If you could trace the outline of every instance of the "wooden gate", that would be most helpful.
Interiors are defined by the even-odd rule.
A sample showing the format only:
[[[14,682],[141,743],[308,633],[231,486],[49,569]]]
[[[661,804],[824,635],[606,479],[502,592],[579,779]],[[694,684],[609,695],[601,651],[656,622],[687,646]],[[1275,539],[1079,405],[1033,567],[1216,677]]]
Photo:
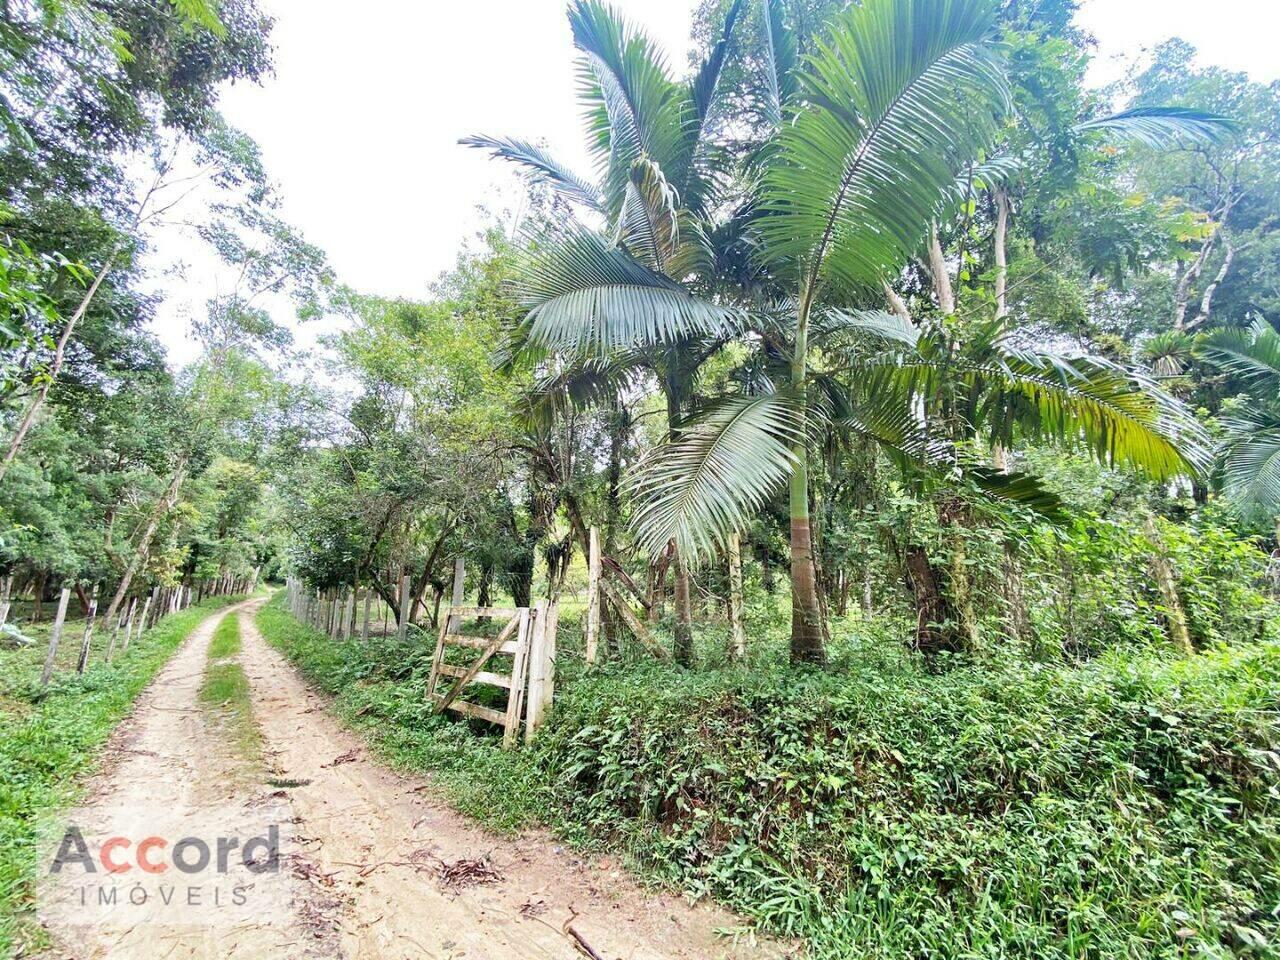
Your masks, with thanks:
[[[515,744],[523,720],[527,739],[532,739],[553,699],[557,606],[542,600],[533,608],[510,608],[453,606],[443,609],[427,692],[437,714],[447,710],[504,727],[504,748]],[[502,710],[461,699],[467,688],[482,684],[507,691],[507,706]],[[462,623],[482,619],[503,624],[493,637],[462,634]],[[448,658],[450,650],[477,652],[474,659],[468,661],[463,657]],[[510,658],[510,667],[504,672],[492,667],[497,657]]]

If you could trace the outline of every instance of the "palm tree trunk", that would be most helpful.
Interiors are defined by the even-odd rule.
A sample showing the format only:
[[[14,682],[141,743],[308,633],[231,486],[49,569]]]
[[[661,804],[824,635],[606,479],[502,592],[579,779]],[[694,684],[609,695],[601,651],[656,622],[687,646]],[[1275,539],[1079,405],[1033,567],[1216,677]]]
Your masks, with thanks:
[[[690,595],[690,582],[688,569],[682,557],[676,552],[674,556],[675,571],[674,588],[674,602],[676,617],[674,628],[674,650],[676,662],[687,666],[692,664],[693,646],[692,613]],[[670,435],[674,436],[682,424],[682,414],[680,408],[680,401],[674,390],[668,388],[666,394]]]
[[[792,627],[790,649],[791,661],[796,664],[826,662],[822,614],[813,549],[808,490],[808,466],[807,447],[802,436],[791,446],[796,465],[789,482],[789,507],[791,554],[792,606]],[[801,304],[798,314],[796,347],[792,367],[792,387],[802,397],[807,376],[807,339],[810,304],[806,298]]]

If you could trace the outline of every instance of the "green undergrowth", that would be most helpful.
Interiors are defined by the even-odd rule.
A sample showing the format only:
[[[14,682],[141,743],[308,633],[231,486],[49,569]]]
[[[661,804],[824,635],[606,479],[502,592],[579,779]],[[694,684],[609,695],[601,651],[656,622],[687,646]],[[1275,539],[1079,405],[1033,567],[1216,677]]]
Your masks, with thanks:
[[[422,640],[335,643],[299,625],[276,603],[262,610],[259,625],[317,686],[335,696],[335,709],[398,766],[432,772],[462,809],[501,829],[542,821],[576,845],[624,853],[645,876],[726,902],[770,929],[804,938],[814,958],[1143,958],[1280,956],[1280,732],[1280,643],[1220,648],[1183,660],[1152,650],[1115,651],[1078,667],[1008,663],[925,672],[890,638],[837,641],[842,653],[828,672],[793,671],[780,666],[683,672],[659,665],[627,665],[586,677],[563,670],[552,721],[532,748],[503,754],[485,726],[431,716],[422,696],[431,652]]]
[[[39,690],[39,678],[48,643],[17,649],[0,649],[0,956],[16,951],[28,953],[40,947],[44,936],[34,920],[31,897],[35,858],[33,826],[37,817],[64,809],[76,803],[82,778],[92,770],[104,742],[136,698],[182,641],[208,613],[244,598],[220,597],[168,617],[121,652],[118,648],[111,664],[103,663],[104,637],[95,641],[90,666],[82,677],[74,672],[74,659],[80,643],[79,631],[64,634],[56,672],[46,691]]]

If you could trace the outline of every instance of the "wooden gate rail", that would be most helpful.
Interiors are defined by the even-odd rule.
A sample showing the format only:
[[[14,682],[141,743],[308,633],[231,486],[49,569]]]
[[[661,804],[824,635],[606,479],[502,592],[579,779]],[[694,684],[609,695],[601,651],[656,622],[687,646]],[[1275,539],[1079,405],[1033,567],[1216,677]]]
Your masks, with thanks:
[[[510,748],[516,742],[523,719],[527,739],[532,739],[553,698],[556,620],[556,606],[541,600],[534,608],[513,608],[452,606],[442,611],[427,693],[436,714],[447,710],[502,726],[504,730],[503,745]],[[507,709],[499,710],[462,699],[465,690],[472,685],[486,685],[507,690]],[[460,633],[462,621],[482,618],[508,621],[493,638],[465,636]],[[479,656],[467,665],[445,663],[445,656],[449,647],[479,651]],[[498,654],[513,657],[510,674],[484,669]],[[446,691],[441,688],[444,678],[453,681]]]

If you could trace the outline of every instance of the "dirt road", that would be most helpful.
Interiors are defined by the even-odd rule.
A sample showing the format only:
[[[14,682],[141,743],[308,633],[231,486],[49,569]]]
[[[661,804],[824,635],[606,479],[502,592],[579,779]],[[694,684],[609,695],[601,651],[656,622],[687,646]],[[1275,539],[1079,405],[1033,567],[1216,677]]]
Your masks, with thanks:
[[[194,797],[219,797],[224,804],[282,804],[293,824],[293,837],[284,845],[290,891],[287,915],[204,930],[141,924],[124,934],[63,936],[65,955],[86,958],[282,957],[435,958],[442,960],[582,960],[706,960],[788,956],[786,949],[744,935],[742,922],[720,910],[644,890],[615,866],[581,861],[544,833],[495,838],[440,802],[426,781],[394,773],[370,759],[363,743],[338,725],[278,652],[266,645],[251,619],[258,601],[232,611],[241,618],[243,646],[238,658],[250,683],[254,716],[262,736],[261,756],[247,762],[208,722],[197,696],[214,618],[197,630],[157,679],[112,743],[115,759],[92,787],[93,804],[117,805],[134,797],[180,810]]]

